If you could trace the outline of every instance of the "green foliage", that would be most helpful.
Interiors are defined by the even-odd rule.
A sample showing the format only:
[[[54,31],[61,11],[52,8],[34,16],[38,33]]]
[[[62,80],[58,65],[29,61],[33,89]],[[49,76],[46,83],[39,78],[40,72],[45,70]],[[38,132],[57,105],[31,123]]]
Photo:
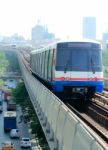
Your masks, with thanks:
[[[19,64],[16,54],[17,53],[12,52],[14,53],[10,52],[12,53],[9,52],[6,52],[6,56],[9,63],[8,68],[9,71],[18,72],[20,71]]]
[[[7,60],[4,52],[0,52],[0,75],[3,75],[5,73],[6,69],[7,65],[8,67],[9,62]]]
[[[36,115],[35,111],[30,99],[29,98],[27,91],[23,82],[19,83],[17,87],[15,87],[17,88],[12,90],[12,95],[15,102],[21,106],[23,112],[21,117],[21,121],[23,119],[24,122],[27,123],[29,122],[30,124],[30,126],[32,130],[32,132],[31,130],[32,134],[35,134],[35,137],[38,138],[39,142],[39,144],[43,147],[45,147],[42,149],[47,150],[49,149],[48,146],[47,142],[45,138],[45,136],[42,129],[37,116]]]
[[[105,66],[104,71],[108,73],[108,67],[106,67]]]
[[[104,67],[104,74],[108,74],[108,67]]]
[[[103,50],[105,51],[102,51],[103,62],[104,70],[104,74],[106,74],[107,73],[108,75],[108,50]]]
[[[17,85],[16,89],[13,89],[12,91],[12,95],[14,100],[17,104],[21,104],[25,103],[26,99],[28,99],[28,95],[27,91],[23,82],[21,82]]]
[[[4,84],[4,82],[1,78],[0,80],[0,88],[2,88]]]
[[[39,142],[39,145],[42,147],[46,148],[47,147],[48,149],[48,145],[44,134],[43,135],[43,131],[39,122],[39,121],[36,122],[35,120],[30,123],[30,124],[32,131],[33,135],[35,132],[37,139],[38,137]]]
[[[102,50],[103,60],[103,64],[104,66],[108,66],[108,51],[104,50],[103,52]]]
[[[30,124],[30,126],[32,130],[32,134],[37,133],[39,129],[39,123],[37,123],[34,121],[33,120]]]

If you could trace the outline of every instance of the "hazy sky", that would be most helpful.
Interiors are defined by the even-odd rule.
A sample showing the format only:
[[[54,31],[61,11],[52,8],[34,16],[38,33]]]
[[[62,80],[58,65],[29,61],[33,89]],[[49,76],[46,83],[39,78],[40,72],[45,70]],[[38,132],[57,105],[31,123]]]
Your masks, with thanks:
[[[15,33],[22,35],[26,38],[31,38],[31,28],[36,25],[38,20],[40,20],[42,25],[47,25],[49,30],[49,32],[55,33],[56,37],[64,38],[65,37],[73,37],[77,38],[82,36],[82,20],[84,16],[95,16],[97,19],[97,38],[101,38],[102,34],[102,32],[104,32],[108,30],[108,0],[0,0],[0,35],[10,36],[11,35]]]

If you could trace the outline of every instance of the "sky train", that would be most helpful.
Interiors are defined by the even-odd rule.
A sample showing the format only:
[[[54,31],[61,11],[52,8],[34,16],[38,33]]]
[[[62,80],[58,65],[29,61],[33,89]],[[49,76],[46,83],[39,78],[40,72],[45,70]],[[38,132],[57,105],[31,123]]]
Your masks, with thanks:
[[[82,95],[82,94],[88,98],[92,98],[95,92],[102,92],[103,88],[103,78],[102,61],[102,57],[101,44],[98,42],[93,40],[89,40],[85,39],[87,40],[79,40],[75,41],[67,40],[56,42],[45,47],[40,49],[35,50],[31,52],[30,60],[30,64],[32,73],[50,85],[53,91],[61,94],[62,93],[73,95]]]

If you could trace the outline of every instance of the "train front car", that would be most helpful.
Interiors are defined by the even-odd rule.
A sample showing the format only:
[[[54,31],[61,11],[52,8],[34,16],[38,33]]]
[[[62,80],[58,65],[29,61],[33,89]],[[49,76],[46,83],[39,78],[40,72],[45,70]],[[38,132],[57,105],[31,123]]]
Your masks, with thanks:
[[[77,41],[73,42],[61,42],[57,44],[56,58],[55,69],[55,77],[53,80],[53,88],[55,92],[61,93],[64,95],[72,96],[74,99],[74,97],[78,97],[80,98],[82,97],[86,99],[87,100],[93,97],[94,93],[97,92],[102,92],[103,88],[103,81],[102,62],[102,55],[101,46],[98,42],[92,41]]]

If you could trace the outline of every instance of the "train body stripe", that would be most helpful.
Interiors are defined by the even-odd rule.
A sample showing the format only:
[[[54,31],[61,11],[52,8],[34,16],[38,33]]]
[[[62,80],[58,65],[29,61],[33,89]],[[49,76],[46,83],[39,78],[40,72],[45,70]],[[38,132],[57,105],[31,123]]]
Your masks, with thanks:
[[[52,81],[60,81],[58,80],[63,81],[63,80],[70,81],[103,81],[103,78],[99,78],[95,77],[91,78],[76,78],[62,77],[56,77],[52,79],[54,80]]]

